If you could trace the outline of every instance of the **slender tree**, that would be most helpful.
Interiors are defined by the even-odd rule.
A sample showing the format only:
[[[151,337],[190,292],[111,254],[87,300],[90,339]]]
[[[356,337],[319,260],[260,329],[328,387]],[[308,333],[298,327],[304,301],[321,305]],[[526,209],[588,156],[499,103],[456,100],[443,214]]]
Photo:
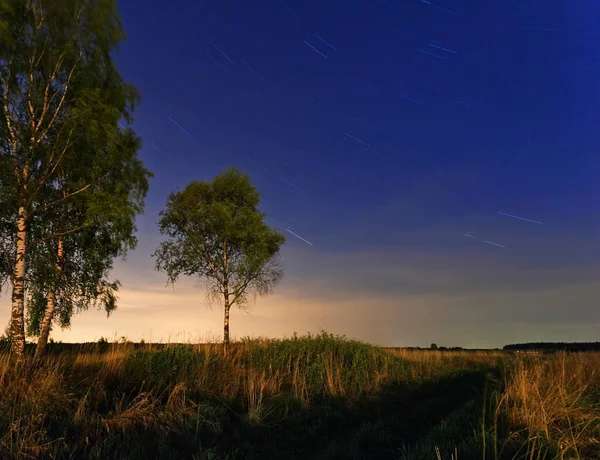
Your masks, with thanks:
[[[57,174],[57,186],[53,189],[58,199],[81,187],[82,183],[89,183],[90,187],[72,198],[61,202],[46,213],[46,224],[43,228],[46,235],[38,239],[31,253],[28,277],[28,334],[39,337],[36,349],[36,359],[44,355],[52,323],[58,323],[62,328],[69,327],[72,314],[92,306],[103,307],[109,315],[116,307],[116,292],[120,283],[116,281],[110,283],[106,278],[116,256],[125,256],[127,250],[135,248],[137,241],[133,235],[135,230],[135,216],[143,210],[143,203],[148,187],[149,173],[137,158],[139,140],[132,131],[115,129],[105,134],[102,141],[105,147],[96,146],[96,139],[92,138],[87,146],[83,136],[78,144],[79,149],[92,148],[99,166],[75,164],[61,169]]]
[[[23,355],[25,340],[25,291],[29,250],[39,234],[48,240],[79,231],[79,225],[50,236],[43,228],[35,229],[36,222],[43,226],[42,216],[92,187],[91,175],[79,179],[79,188],[67,187],[67,193],[57,197],[56,190],[65,191],[60,181],[67,177],[70,185],[78,183],[69,175],[59,176],[60,171],[77,164],[102,169],[101,162],[95,160],[99,148],[78,148],[80,139],[96,137],[96,147],[102,144],[103,135],[115,128],[118,119],[122,116],[123,98],[133,97],[133,88],[122,84],[110,55],[124,36],[116,8],[116,0],[1,0],[3,4],[0,30],[3,40],[0,46],[0,174],[2,186],[0,212],[11,234],[0,236],[1,250],[8,264],[8,278],[12,285],[11,332],[11,356],[19,360]],[[117,92],[111,85],[121,86]],[[94,177],[102,176],[98,169]],[[112,97],[105,97],[107,91]]]
[[[161,211],[159,225],[161,233],[169,238],[155,251],[156,269],[166,271],[169,283],[174,283],[180,275],[195,276],[206,284],[209,301],[222,300],[224,308],[224,327],[223,346],[226,354],[229,346],[229,318],[231,306],[248,308],[247,299],[248,294],[264,296],[270,294],[284,275],[278,259],[279,251],[285,240],[284,236],[264,223],[265,214],[258,210],[260,202],[259,193],[251,184],[248,177],[233,168],[216,177],[212,182],[192,182],[184,190],[170,194],[165,210]]]

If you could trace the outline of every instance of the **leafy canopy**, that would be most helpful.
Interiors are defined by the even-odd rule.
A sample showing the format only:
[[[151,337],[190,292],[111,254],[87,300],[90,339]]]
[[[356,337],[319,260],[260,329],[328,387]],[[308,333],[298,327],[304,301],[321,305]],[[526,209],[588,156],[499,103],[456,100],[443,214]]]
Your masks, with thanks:
[[[236,168],[231,168],[215,178],[212,182],[192,182],[184,190],[170,194],[166,207],[160,214],[159,228],[162,234],[168,237],[154,254],[157,269],[166,271],[169,283],[174,283],[181,275],[195,276],[208,283],[210,299],[224,298],[229,305],[237,304],[240,308],[246,305],[248,293],[267,295],[282,278],[282,271],[276,257],[286,238],[264,222],[265,216],[258,208],[260,201],[259,193],[250,183],[248,176],[241,173]]]
[[[105,278],[113,267],[113,259],[119,256],[125,257],[127,251],[137,246],[135,216],[143,211],[144,198],[148,189],[148,179],[151,175],[137,158],[140,142],[131,130],[116,130],[97,153],[103,167],[88,168],[79,175],[74,167],[67,178],[72,180],[86,178],[91,186],[82,192],[52,208],[46,213],[47,221],[30,255],[28,318],[28,332],[32,335],[37,335],[47,305],[46,296],[51,291],[55,294],[56,302],[55,321],[62,327],[69,327],[72,314],[94,306],[104,309],[109,314],[116,309],[116,292],[121,284],[117,281],[109,282]],[[57,238],[62,238],[63,248],[62,261],[57,258]],[[61,193],[61,188],[56,188],[56,194]]]
[[[114,258],[135,247],[135,216],[142,212],[150,175],[137,156],[141,140],[130,130],[121,130],[117,125],[121,118],[131,123],[131,115],[140,98],[134,86],[124,82],[110,56],[124,36],[115,0],[0,0],[0,282],[11,279],[15,261],[16,219],[19,206],[27,209],[27,270],[25,278],[30,296],[30,322],[35,323],[43,313],[46,294],[51,290],[57,294],[59,322],[67,326],[72,311],[81,309],[99,299],[109,311],[115,307],[114,292],[119,284],[104,280]],[[57,276],[57,241],[60,237],[65,246],[60,281]]]

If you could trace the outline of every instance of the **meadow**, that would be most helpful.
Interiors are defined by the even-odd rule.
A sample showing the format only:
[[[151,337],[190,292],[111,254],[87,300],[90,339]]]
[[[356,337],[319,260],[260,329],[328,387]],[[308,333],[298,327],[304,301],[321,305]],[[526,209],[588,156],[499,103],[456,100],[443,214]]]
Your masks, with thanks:
[[[324,333],[280,340],[247,339],[234,342],[226,356],[220,344],[159,344],[103,343],[78,345],[50,344],[48,356],[40,363],[28,362],[16,373],[9,365],[7,350],[0,352],[0,458],[45,459],[151,459],[155,458],[198,459],[343,459],[364,458],[405,460],[422,459],[600,459],[600,352],[527,354],[501,351],[452,351],[385,349]]]

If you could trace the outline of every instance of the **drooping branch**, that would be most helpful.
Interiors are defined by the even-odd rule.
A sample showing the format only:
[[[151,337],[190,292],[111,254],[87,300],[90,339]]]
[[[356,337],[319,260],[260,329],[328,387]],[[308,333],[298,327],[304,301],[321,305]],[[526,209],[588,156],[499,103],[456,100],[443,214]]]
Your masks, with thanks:
[[[234,289],[235,295],[232,304],[240,300],[244,299],[247,289],[252,286],[254,296],[259,295],[265,295],[269,293],[274,285],[279,281],[282,275],[281,267],[277,261],[272,258],[264,264],[257,268],[245,274],[242,280],[237,283]]]
[[[234,304],[244,295],[245,291],[252,281],[256,280],[260,274],[260,269],[251,275],[247,277],[241,284],[236,285],[234,292],[234,297],[231,301],[232,306]]]

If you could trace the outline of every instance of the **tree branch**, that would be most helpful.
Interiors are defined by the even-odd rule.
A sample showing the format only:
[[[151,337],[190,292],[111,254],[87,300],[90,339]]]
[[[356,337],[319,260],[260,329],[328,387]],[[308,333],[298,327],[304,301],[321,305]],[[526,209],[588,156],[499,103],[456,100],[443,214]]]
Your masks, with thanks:
[[[30,56],[29,61],[29,66],[28,81],[29,83],[27,91],[27,105],[29,112],[30,122],[32,130],[31,137],[31,147],[35,142],[36,127],[35,116],[35,111],[32,100],[32,89],[34,85],[34,79],[33,70],[34,66],[33,63],[35,56]]]
[[[48,165],[45,171],[43,172],[41,177],[38,181],[38,186],[36,190],[31,195],[31,201],[36,196],[38,191],[50,176],[55,172],[63,158],[67,150],[71,146],[70,139],[74,128],[71,128],[71,132],[70,130],[67,141],[64,146],[58,158],[52,167],[52,161],[54,157],[54,152],[50,155],[50,159],[48,161]]]
[[[50,88],[55,80],[58,69],[62,62],[64,58],[64,51],[58,58],[57,62],[53,71],[49,78],[48,82],[44,91],[44,96],[42,106],[42,112],[39,120],[35,128],[36,131],[39,130],[48,110],[49,104],[54,98],[58,92],[57,91],[48,102],[48,96]],[[40,135],[40,139],[44,138]]]
[[[257,279],[260,274],[260,271],[257,271],[257,272],[247,278],[242,284],[241,288],[237,286],[234,290],[236,294],[231,302],[232,305],[240,298],[245,291],[248,286],[253,280]]]
[[[44,242],[54,238],[62,237],[80,230],[85,227],[85,223],[81,225],[76,227],[74,227],[69,230],[62,232],[58,232],[48,236],[36,241],[36,243]]]
[[[14,279],[15,279],[12,265],[9,254],[4,245],[1,241],[0,243],[0,249],[1,249],[4,256],[5,262],[9,267],[8,268],[8,274],[10,279],[14,284]]]
[[[219,275],[219,273],[212,262],[209,257],[204,254],[204,256],[203,254],[205,260],[209,265],[215,276],[217,280],[220,284],[223,284],[223,280],[222,279]]]
[[[41,210],[42,211],[47,209],[71,197],[84,191],[92,185],[88,184],[86,185],[80,189],[74,192],[69,193],[65,195],[61,198],[52,202],[37,208],[31,211],[29,215],[31,216],[32,214]]]
[[[8,95],[9,93],[9,89],[8,80],[1,79],[2,84],[4,88],[3,107],[8,130],[10,135],[10,141],[14,151],[17,141],[16,134],[12,125],[11,119],[12,113],[9,106],[9,99]]]
[[[82,55],[82,51],[80,50],[78,57],[76,61],[73,65],[70,71],[64,86],[61,98],[48,125],[44,131],[40,134],[39,138],[42,139],[52,127],[59,113],[60,113],[66,97],[72,76]]]

